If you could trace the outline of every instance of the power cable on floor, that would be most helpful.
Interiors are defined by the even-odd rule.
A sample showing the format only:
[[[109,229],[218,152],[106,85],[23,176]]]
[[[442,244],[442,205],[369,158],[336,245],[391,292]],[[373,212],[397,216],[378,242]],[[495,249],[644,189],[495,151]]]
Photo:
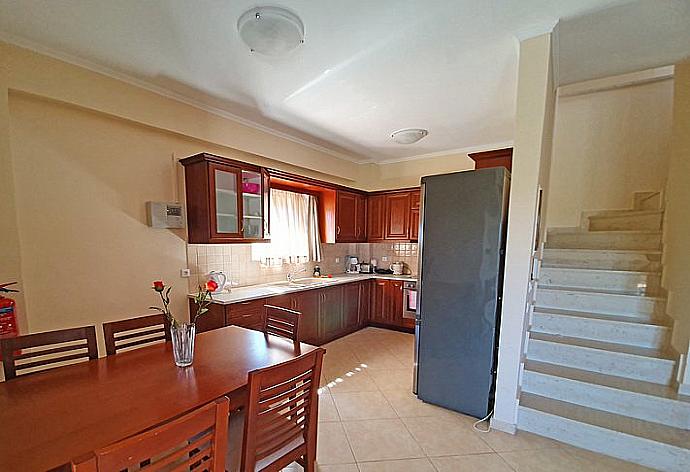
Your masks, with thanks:
[[[488,433],[492,430],[491,429],[490,421],[489,421],[487,429],[485,430],[477,427],[479,424],[490,419],[493,414],[493,408],[486,417],[477,421],[472,425],[473,429],[479,432],[484,433]]]

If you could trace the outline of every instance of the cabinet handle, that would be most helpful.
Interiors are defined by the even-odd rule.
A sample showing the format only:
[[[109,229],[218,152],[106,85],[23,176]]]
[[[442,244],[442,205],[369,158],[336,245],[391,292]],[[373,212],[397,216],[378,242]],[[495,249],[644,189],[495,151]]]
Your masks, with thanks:
[[[337,225],[336,231],[336,235],[339,235],[341,230],[339,225],[338,227]]]
[[[251,301],[248,301],[244,302],[240,302],[241,305],[247,305],[252,303]]]
[[[253,316],[252,314],[245,314],[247,315],[242,315],[242,318],[247,318]]]

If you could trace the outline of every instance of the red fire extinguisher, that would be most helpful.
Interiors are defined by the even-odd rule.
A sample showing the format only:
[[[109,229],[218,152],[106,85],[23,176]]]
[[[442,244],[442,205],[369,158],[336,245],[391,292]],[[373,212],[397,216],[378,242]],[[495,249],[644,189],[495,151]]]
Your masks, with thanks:
[[[19,334],[18,330],[17,321],[16,304],[15,300],[3,296],[4,293],[14,292],[18,292],[18,290],[7,288],[10,285],[16,284],[16,282],[12,282],[10,283],[0,284],[0,339],[17,336]]]

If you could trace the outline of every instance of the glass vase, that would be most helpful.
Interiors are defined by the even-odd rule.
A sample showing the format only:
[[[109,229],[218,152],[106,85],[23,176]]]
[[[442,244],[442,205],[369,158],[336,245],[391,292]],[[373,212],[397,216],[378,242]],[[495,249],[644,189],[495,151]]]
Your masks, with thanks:
[[[192,364],[194,356],[195,328],[195,323],[180,323],[176,326],[170,326],[173,351],[175,364],[179,367],[186,367]]]

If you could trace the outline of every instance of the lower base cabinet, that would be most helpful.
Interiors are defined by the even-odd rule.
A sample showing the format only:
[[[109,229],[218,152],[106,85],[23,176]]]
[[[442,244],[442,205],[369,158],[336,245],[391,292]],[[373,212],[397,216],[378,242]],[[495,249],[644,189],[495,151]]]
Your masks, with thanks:
[[[403,327],[403,295],[404,285],[403,281],[382,279],[376,279],[372,289],[369,319],[372,323],[394,327]]]
[[[225,305],[211,304],[208,311],[197,320],[197,333],[232,325],[258,330],[262,329],[265,312],[265,305],[273,305],[301,312],[300,327],[300,341],[310,344],[323,344],[360,329],[370,323],[393,327],[404,327],[402,315],[403,309],[403,281],[377,279],[346,283],[339,285]],[[191,316],[196,312],[196,303],[190,299],[189,303]]]
[[[343,314],[343,286],[336,286],[323,289],[319,291],[320,298],[319,305],[319,340],[324,343],[341,336],[343,333],[345,326]]]
[[[199,317],[196,322],[196,332],[200,333],[214,329],[220,328],[226,325],[225,305],[215,304],[208,305],[208,311]],[[189,299],[189,306],[190,320],[193,319],[197,311],[197,304],[193,299]]]

